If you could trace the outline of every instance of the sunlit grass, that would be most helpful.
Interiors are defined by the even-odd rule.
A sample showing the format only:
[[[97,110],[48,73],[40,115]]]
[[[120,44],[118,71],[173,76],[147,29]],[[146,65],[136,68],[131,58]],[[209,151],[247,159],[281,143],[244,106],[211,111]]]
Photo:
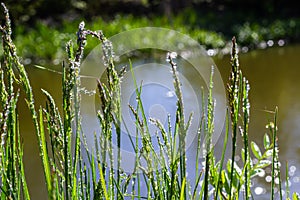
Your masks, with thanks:
[[[281,184],[279,184],[279,192],[275,194],[275,178],[280,178],[280,165],[278,157],[279,150],[277,142],[277,118],[278,108],[274,112],[274,120],[268,124],[269,133],[264,136],[264,148],[263,152],[254,141],[248,141],[248,131],[250,111],[249,94],[250,85],[240,70],[239,65],[235,39],[232,40],[231,74],[229,78],[228,89],[228,100],[229,104],[226,121],[225,138],[221,160],[217,160],[211,140],[214,132],[214,109],[215,101],[213,95],[213,68],[211,74],[208,96],[202,96],[203,109],[197,137],[198,142],[195,167],[197,176],[192,180],[187,174],[186,149],[186,137],[192,118],[192,114],[186,119],[184,115],[184,104],[175,53],[168,53],[167,58],[174,80],[174,88],[177,99],[176,121],[172,124],[169,116],[168,127],[164,127],[158,119],[147,120],[143,106],[142,87],[136,80],[131,63],[130,68],[134,81],[137,103],[136,107],[129,105],[131,111],[136,122],[136,138],[141,138],[141,144],[131,138],[131,142],[135,152],[134,172],[130,173],[123,172],[121,168],[121,123],[122,119],[121,110],[121,79],[123,74],[117,71],[113,62],[113,46],[105,37],[102,32],[86,30],[84,22],[80,23],[77,34],[77,46],[71,42],[67,42],[67,51],[68,61],[63,63],[62,84],[62,109],[61,113],[50,93],[43,91],[47,98],[46,107],[36,108],[33,92],[26,72],[16,53],[16,48],[11,38],[11,27],[7,8],[2,4],[6,18],[5,24],[0,27],[2,36],[3,56],[0,71],[1,108],[0,119],[1,142],[0,151],[0,199],[30,199],[30,194],[25,180],[30,178],[24,172],[22,141],[20,135],[19,123],[17,102],[20,88],[24,91],[37,136],[47,190],[48,199],[130,199],[253,199],[251,180],[266,167],[272,165],[271,199],[279,198],[283,199]],[[95,141],[94,148],[90,149],[81,144],[80,135],[89,133],[82,133],[80,109],[81,93],[80,70],[82,58],[87,39],[91,34],[102,46],[108,82],[104,83],[99,80],[97,84],[101,104],[97,115],[100,123],[101,136],[95,135]],[[241,154],[242,162],[237,163],[234,159],[237,154],[236,149],[239,133],[242,137],[243,141]],[[226,161],[225,154],[228,139],[232,139],[231,158]],[[149,128],[149,123],[153,123],[159,130],[153,138]],[[203,167],[199,162],[199,153],[202,149],[205,154],[205,163]],[[113,155],[113,137],[117,137],[117,156]],[[158,143],[159,151],[154,150],[154,142]],[[200,142],[200,138],[205,138],[203,147]],[[298,194],[293,194],[293,199],[299,199]],[[142,165],[142,161],[146,161],[146,165]],[[85,160],[83,155],[88,156]]]

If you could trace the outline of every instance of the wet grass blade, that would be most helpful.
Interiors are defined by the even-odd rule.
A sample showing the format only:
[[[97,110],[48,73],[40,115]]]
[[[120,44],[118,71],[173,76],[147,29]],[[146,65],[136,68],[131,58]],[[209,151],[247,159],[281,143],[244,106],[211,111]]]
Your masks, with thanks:
[[[250,87],[246,78],[243,78],[242,96],[243,116],[243,129],[241,130],[244,142],[244,151],[245,167],[244,165],[245,170],[244,174],[245,182],[244,186],[245,188],[245,198],[248,199],[249,199],[251,194],[250,187],[250,173],[249,175],[250,167],[249,149],[248,144],[248,134],[249,124],[250,112],[249,93]]]
[[[210,165],[212,164],[211,160],[213,155],[213,149],[211,145],[212,136],[214,128],[214,118],[213,114],[214,110],[214,103],[212,95],[213,83],[213,70],[214,70],[213,66],[212,66],[210,78],[209,92],[208,96],[207,115],[207,124],[205,129],[206,135],[205,133],[206,144],[205,148],[206,154],[205,163],[205,167],[204,186],[204,199],[207,200],[209,199],[208,188],[209,184],[210,172]]]
[[[26,180],[25,172],[24,168],[23,159],[23,145],[20,138],[21,138],[19,130],[19,127],[17,132],[18,147],[18,151],[19,153],[17,157],[18,157],[19,168],[20,172],[20,177],[22,185],[22,192],[25,200],[30,200],[30,196],[27,183]],[[18,122],[19,122],[18,118],[17,121]],[[17,126],[18,128],[19,126],[19,125]]]
[[[240,100],[241,76],[239,68],[239,64],[237,50],[237,46],[235,37],[233,37],[232,42],[231,64],[232,70],[231,68],[231,73],[228,86],[229,98],[230,112],[231,116],[232,128],[232,154],[231,159],[230,180],[229,199],[231,200],[232,194],[233,183],[235,170],[234,167],[235,156],[236,152],[238,129],[238,121],[240,104]]]
[[[40,141],[42,150],[41,154],[43,167],[44,169],[44,174],[45,176],[48,193],[49,197],[51,195],[52,191],[52,184],[50,168],[49,161],[49,156],[48,154],[46,141],[44,129],[43,120],[43,113],[41,108],[39,112],[40,120],[40,126],[39,124],[40,130]]]
[[[269,127],[272,133],[273,133],[272,140],[273,149],[272,150],[272,172],[271,191],[271,200],[274,200],[275,198],[275,178],[277,177],[279,180],[279,197],[281,200],[283,199],[282,194],[281,181],[279,163],[278,156],[279,150],[277,142],[278,138],[277,137],[277,124],[278,108],[276,107],[275,109],[274,120],[273,124],[270,124]]]
[[[220,184],[221,180],[222,172],[225,156],[229,134],[229,113],[227,109],[226,120],[225,138],[224,140],[222,154],[220,164],[219,175],[217,181],[216,191],[215,195],[215,199],[218,199],[218,195],[220,190]]]
[[[180,196],[180,200],[184,200],[185,198],[185,189],[186,183],[186,179],[185,176],[182,182]]]
[[[108,195],[107,189],[106,186],[106,181],[103,174],[103,169],[102,171],[101,166],[99,163],[98,165],[100,176],[100,180],[101,186],[105,199],[108,200],[110,199]],[[95,196],[95,199],[100,199],[100,195],[99,197]]]

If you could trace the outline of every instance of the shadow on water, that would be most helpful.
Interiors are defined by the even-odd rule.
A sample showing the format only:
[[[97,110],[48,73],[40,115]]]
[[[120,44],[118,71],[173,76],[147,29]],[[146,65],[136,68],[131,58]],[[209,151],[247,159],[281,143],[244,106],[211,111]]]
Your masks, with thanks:
[[[240,54],[240,64],[243,72],[249,81],[251,88],[250,92],[251,112],[249,135],[249,139],[262,146],[263,136],[267,130],[265,126],[273,117],[267,111],[273,111],[277,105],[279,108],[279,136],[280,158],[282,165],[284,171],[285,162],[289,161],[289,172],[291,184],[291,191],[296,191],[300,186],[300,173],[298,169],[300,168],[300,146],[298,140],[300,136],[300,63],[300,45],[295,45],[254,51],[244,54]],[[29,112],[23,99],[20,97],[20,103],[19,112],[21,120],[20,125],[24,143],[24,158],[28,184],[32,199],[44,199],[46,194],[46,189],[41,165],[41,161],[38,155],[38,150],[36,138],[30,117]],[[172,108],[174,94],[172,90],[172,82],[165,86],[154,84],[149,81],[144,88],[144,98],[153,102],[151,103],[145,103],[149,116],[165,119],[167,114],[172,112]],[[45,105],[45,98],[40,90],[42,88],[47,90],[52,94],[59,105],[61,101],[61,75],[44,70],[37,69],[32,67],[26,67],[34,90],[37,105]],[[199,87],[195,85],[204,85],[203,80],[197,79],[193,80],[193,73],[186,72],[182,79],[184,83],[192,83],[191,85],[185,84],[187,88],[183,92],[186,97],[186,105],[192,112],[193,108],[193,101],[195,98],[199,100]],[[266,174],[253,180],[253,194],[257,193],[256,199],[269,199],[266,194],[269,192],[270,185],[269,178],[271,169],[267,169]],[[221,58],[214,57],[214,60],[223,78],[224,84],[226,84],[229,76],[230,69],[229,56]],[[160,79],[162,74],[168,69],[151,65],[143,72],[145,76],[151,72],[151,76]],[[132,88],[128,91],[124,90],[129,103],[135,104],[135,94]],[[194,156],[194,141],[187,152],[189,156]],[[222,134],[216,146],[217,152],[221,149],[223,138]],[[130,78],[126,78],[122,84],[126,87],[126,80],[130,81]],[[193,177],[193,172],[190,172],[189,177]],[[195,110],[201,110],[201,105],[199,106]],[[126,147],[128,151],[131,147]],[[165,96],[158,95],[163,93]],[[130,114],[127,116],[133,118]],[[227,148],[229,152],[231,148]]]

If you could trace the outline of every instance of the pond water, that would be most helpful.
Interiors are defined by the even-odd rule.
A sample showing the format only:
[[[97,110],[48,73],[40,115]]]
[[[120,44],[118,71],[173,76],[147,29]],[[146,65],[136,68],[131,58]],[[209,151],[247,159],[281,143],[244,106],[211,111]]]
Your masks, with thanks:
[[[282,169],[284,170],[285,162],[288,161],[291,186],[291,191],[300,191],[300,118],[300,45],[291,45],[283,47],[275,47],[267,49],[251,51],[251,52],[239,55],[242,71],[249,81],[251,89],[250,92],[251,114],[249,132],[249,138],[262,146],[263,136],[267,130],[264,126],[274,117],[267,111],[273,111],[277,105],[279,109],[278,123],[279,133],[280,160],[282,164]],[[33,199],[44,199],[46,192],[40,158],[39,159],[37,142],[28,110],[24,101],[20,97],[20,105],[19,110],[21,121],[20,126],[22,133],[24,144],[24,155],[25,167],[29,189]],[[35,93],[37,105],[45,105],[45,98],[40,89],[42,88],[48,90],[58,102],[61,102],[61,75],[32,67],[26,67]],[[175,108],[166,105],[172,104],[174,95],[170,89],[172,81],[169,86],[163,87],[154,84],[144,89],[146,99],[152,99],[153,105],[145,105],[149,111],[149,115],[154,117],[163,118]],[[253,185],[253,192],[256,193],[256,199],[268,199],[267,194],[271,185],[268,181],[270,173],[270,169],[266,169],[266,174],[262,177],[255,179]],[[229,76],[230,69],[229,56],[225,56],[221,58],[215,56],[213,59],[220,72],[224,85],[226,84]],[[184,91],[192,91],[195,87],[193,83],[189,85],[192,81],[193,72],[185,72],[182,78],[187,84],[182,84],[186,87]],[[147,74],[152,73],[151,77],[159,78],[165,72],[166,68],[160,68],[164,71],[157,70],[154,65],[148,68],[143,73]],[[193,105],[192,100],[198,97],[198,92],[190,92],[189,95],[184,96],[189,105]],[[168,102],[161,102],[161,97],[146,94],[159,94],[160,92],[164,93]],[[224,135],[220,135],[220,139],[216,145],[218,151],[218,147],[222,145]],[[128,97],[128,101],[134,103],[134,97],[132,91]],[[186,106],[191,110],[195,109],[199,111],[200,107]],[[124,81],[123,85],[126,85],[128,78]],[[200,85],[202,84],[204,80],[200,80]],[[193,151],[193,144],[190,151]],[[148,82],[152,82],[149,78]],[[284,172],[282,175],[284,180]]]

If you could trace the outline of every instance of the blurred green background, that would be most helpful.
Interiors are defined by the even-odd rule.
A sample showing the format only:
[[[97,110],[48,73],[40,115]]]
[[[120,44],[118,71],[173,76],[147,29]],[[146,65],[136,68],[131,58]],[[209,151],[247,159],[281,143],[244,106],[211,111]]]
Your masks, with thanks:
[[[242,46],[246,46],[248,50],[260,47],[269,40],[276,41],[284,39],[285,43],[294,43],[300,41],[300,14],[296,0],[245,0],[241,1],[237,0],[129,0],[88,0],[84,1],[74,0],[29,0],[21,1],[9,0],[5,2],[10,10],[13,21],[15,41],[20,54],[24,57],[29,58],[28,62],[33,61],[43,64],[44,59],[51,60],[55,63],[64,56],[64,47],[66,42],[70,39],[74,39],[79,22],[83,20],[87,23],[87,28],[97,30],[103,30],[104,34],[108,37],[120,32],[138,27],[151,26],[164,27],[171,28],[189,35],[198,41],[207,48],[221,49],[226,47],[232,36],[236,36],[238,43]],[[91,44],[87,48],[88,52],[96,44]]]

